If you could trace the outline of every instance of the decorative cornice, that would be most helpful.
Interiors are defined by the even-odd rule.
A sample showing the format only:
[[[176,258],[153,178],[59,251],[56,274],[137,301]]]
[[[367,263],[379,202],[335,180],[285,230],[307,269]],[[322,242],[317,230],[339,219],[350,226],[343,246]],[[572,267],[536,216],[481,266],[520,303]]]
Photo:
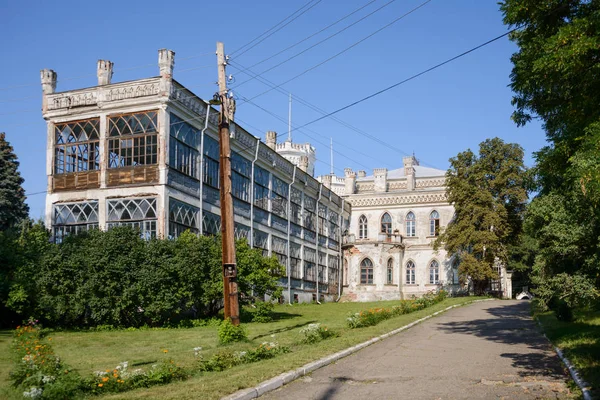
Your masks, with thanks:
[[[417,179],[416,183],[416,187],[418,188],[429,187],[441,187],[445,186],[445,178],[438,178],[436,179],[429,179],[425,180]]]
[[[421,194],[397,196],[390,196],[370,198],[356,198],[350,197],[346,198],[347,202],[351,204],[354,207],[382,206],[408,204],[423,203],[432,203],[447,202],[447,198],[446,193],[430,193],[426,194]]]

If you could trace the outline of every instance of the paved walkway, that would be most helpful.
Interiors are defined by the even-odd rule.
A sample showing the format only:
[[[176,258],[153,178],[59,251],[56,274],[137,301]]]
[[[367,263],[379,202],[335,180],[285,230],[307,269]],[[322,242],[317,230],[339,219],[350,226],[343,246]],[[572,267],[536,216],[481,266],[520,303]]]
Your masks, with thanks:
[[[502,301],[497,300],[477,303],[451,310],[390,338],[375,344],[264,396],[260,399],[359,399],[364,400],[393,399],[561,399],[570,397],[565,382],[567,377],[559,360],[529,315],[529,304],[525,301]]]

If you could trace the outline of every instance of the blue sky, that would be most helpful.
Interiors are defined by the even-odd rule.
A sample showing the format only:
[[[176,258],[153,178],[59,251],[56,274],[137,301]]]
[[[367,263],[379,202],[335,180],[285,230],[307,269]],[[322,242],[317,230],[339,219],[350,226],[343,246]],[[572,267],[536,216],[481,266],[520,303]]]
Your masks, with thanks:
[[[252,101],[280,117],[283,121],[242,100],[263,93],[268,87],[256,80],[234,87],[249,78],[233,66],[248,67],[316,32],[363,5],[370,0],[313,0],[314,7],[246,53],[236,50],[306,4],[308,0],[217,1],[213,2],[179,1],[168,2],[108,0],[100,3],[73,1],[42,2],[38,1],[0,2],[0,43],[3,55],[0,65],[0,131],[5,131],[19,158],[26,191],[31,194],[46,190],[45,152],[46,130],[41,114],[40,69],[51,68],[58,73],[58,91],[94,86],[97,59],[108,59],[115,63],[114,82],[158,75],[157,50],[165,47],[176,51],[175,78],[202,98],[210,98],[216,89],[215,42],[222,41],[233,62],[227,72],[236,78],[232,86],[239,99],[236,119],[252,133],[263,138],[266,130],[276,130],[283,138],[287,133],[288,95],[272,91]],[[392,145],[385,146],[331,119],[324,119],[303,130],[293,131],[294,142],[312,142],[317,150],[316,174],[329,173],[329,140],[334,140],[334,166],[339,176],[345,167],[370,171],[378,167],[397,168],[402,166],[402,152],[414,153],[424,165],[447,169],[449,158],[468,148],[476,150],[480,141],[496,136],[524,147],[528,166],[533,164],[532,153],[545,145],[545,138],[541,127],[535,123],[519,129],[511,120],[510,57],[517,49],[506,37],[469,55],[336,115],[341,120]],[[330,61],[283,86],[284,90],[326,111],[332,111],[417,73],[507,31],[495,0],[433,0],[396,23]],[[288,62],[264,74],[269,81],[279,84],[332,56],[421,4],[424,0],[396,0],[363,21]],[[307,48],[389,2],[385,0],[375,0],[361,11],[300,45],[256,67],[253,72],[261,72]],[[322,115],[294,101],[293,108],[293,125],[302,125]],[[44,193],[28,197],[32,218],[42,217],[44,210]]]

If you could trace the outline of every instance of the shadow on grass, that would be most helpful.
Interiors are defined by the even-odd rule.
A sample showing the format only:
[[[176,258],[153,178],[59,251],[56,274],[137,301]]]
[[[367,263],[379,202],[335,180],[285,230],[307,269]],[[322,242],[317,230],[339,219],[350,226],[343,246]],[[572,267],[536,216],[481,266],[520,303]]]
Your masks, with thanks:
[[[312,323],[316,323],[318,321],[312,320],[302,323],[303,324],[298,324],[291,326],[284,327],[277,329],[272,330],[261,335],[257,335],[249,340],[254,340],[276,334],[300,328]]]
[[[521,377],[541,376],[551,379],[566,380],[565,370],[560,361],[530,315],[530,307],[529,302],[522,302],[508,302],[500,306],[488,308],[486,312],[491,316],[486,318],[443,323],[439,324],[440,329],[447,332],[476,336],[497,343],[512,345],[520,345],[515,352],[503,353],[501,357],[509,358]]]

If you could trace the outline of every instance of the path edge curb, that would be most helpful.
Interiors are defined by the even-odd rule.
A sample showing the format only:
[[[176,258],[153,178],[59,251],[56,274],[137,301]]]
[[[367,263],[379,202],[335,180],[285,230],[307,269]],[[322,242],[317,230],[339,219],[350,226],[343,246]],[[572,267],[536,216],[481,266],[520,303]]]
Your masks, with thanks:
[[[494,298],[490,298],[471,301],[446,307],[446,308],[433,313],[394,330],[330,355],[304,365],[294,370],[288,371],[260,383],[255,387],[243,389],[221,398],[221,400],[248,400],[257,398],[264,394],[277,389],[299,378],[357,352],[362,349],[380,341],[404,331],[424,321],[457,307],[461,307],[475,303],[487,301],[498,300]]]
[[[536,318],[536,322],[541,330],[543,335],[550,344],[560,359],[567,368],[572,378],[575,382],[582,392],[583,398],[585,400],[593,400],[589,389],[590,385],[582,378],[579,372],[572,364],[560,348],[554,345],[544,332],[544,328],[538,318]]]

